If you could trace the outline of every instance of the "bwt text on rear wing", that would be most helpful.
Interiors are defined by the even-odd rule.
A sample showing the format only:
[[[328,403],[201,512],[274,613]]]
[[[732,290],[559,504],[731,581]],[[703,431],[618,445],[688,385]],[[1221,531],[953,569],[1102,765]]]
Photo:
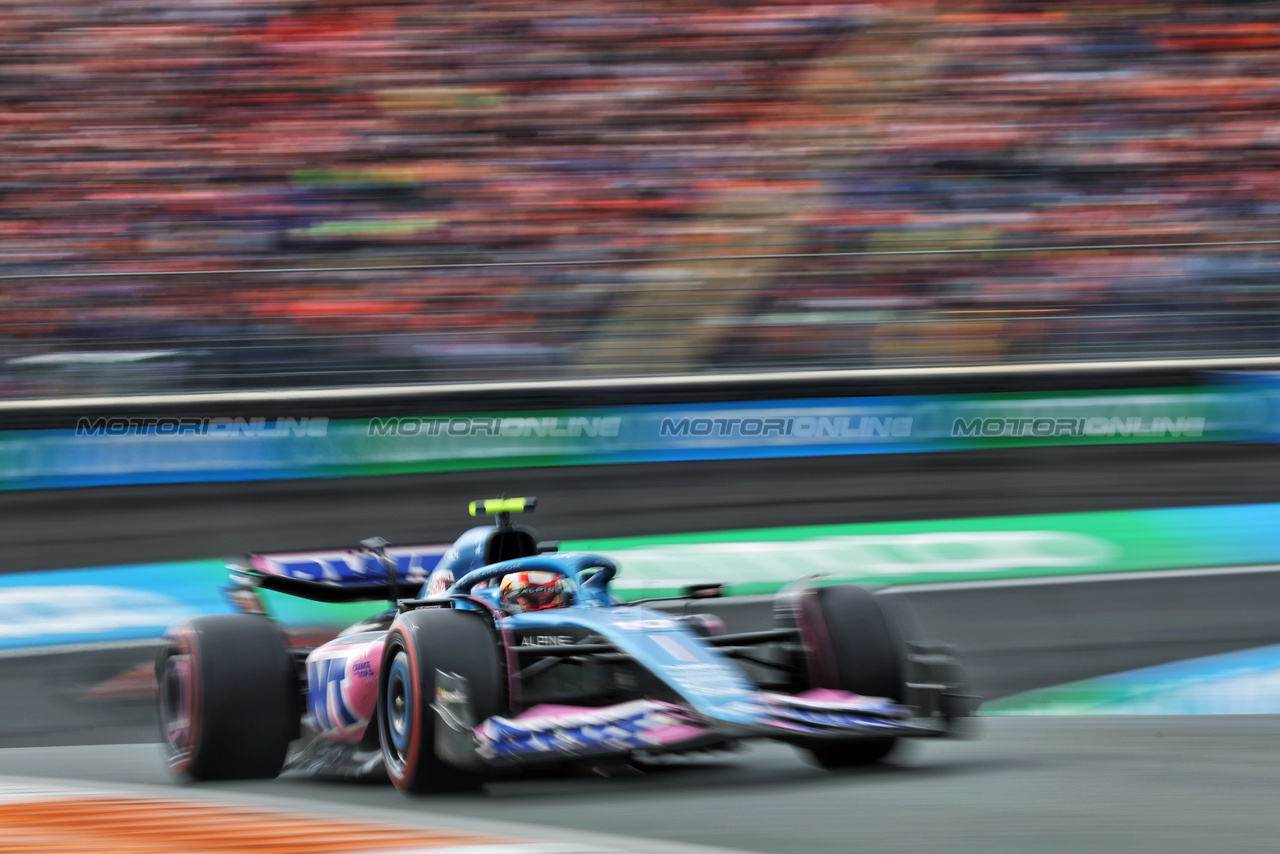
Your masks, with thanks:
[[[291,553],[250,553],[243,562],[228,564],[234,588],[255,587],[328,603],[402,599],[416,596],[450,545],[414,545],[390,547],[378,539],[363,541],[361,549],[333,550]]]

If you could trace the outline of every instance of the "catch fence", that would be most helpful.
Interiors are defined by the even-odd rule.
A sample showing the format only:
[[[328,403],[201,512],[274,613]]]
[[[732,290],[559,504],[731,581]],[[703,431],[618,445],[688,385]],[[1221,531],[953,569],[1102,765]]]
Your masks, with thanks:
[[[0,397],[13,399],[105,394],[145,394],[789,371],[943,367],[1130,360],[1246,358],[1280,353],[1280,240],[1235,239],[1200,242],[1001,246],[916,244],[864,252],[817,245],[814,251],[721,255],[705,252],[576,258],[494,255],[308,256],[269,268],[8,268],[0,278]]]

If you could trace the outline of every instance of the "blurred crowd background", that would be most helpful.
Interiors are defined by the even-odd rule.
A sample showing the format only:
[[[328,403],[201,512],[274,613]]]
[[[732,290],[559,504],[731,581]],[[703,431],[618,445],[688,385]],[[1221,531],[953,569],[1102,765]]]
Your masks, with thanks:
[[[1280,319],[1280,2],[1093,0],[1089,2],[793,2],[789,0],[472,0],[467,3],[348,0],[46,0],[3,5],[0,31],[0,396],[643,374],[771,368],[930,365],[1275,353]]]

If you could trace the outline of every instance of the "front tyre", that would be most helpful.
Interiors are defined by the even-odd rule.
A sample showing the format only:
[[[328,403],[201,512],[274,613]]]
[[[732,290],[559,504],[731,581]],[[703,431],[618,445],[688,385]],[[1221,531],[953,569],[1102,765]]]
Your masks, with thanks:
[[[502,712],[504,697],[504,678],[496,637],[481,615],[446,609],[426,609],[407,613],[399,617],[388,632],[380,678],[377,723],[386,770],[395,787],[408,794],[478,789],[485,779],[479,774],[447,763],[435,753],[436,728],[442,725],[433,707],[436,690],[436,670],[466,678],[477,723]]]
[[[172,775],[201,780],[275,778],[282,768],[289,743],[299,734],[300,714],[296,671],[281,631],[265,617],[238,614],[197,617],[177,624],[167,632],[156,661],[157,707],[163,754]]]
[[[812,687],[827,687],[868,696],[883,697],[901,703],[906,697],[904,644],[896,623],[869,589],[851,583],[813,588],[801,595],[815,597],[802,610],[810,622],[810,672],[817,674],[822,683]],[[887,757],[897,745],[897,737],[841,741],[816,741],[803,745],[815,762],[822,767],[833,770],[871,764]]]

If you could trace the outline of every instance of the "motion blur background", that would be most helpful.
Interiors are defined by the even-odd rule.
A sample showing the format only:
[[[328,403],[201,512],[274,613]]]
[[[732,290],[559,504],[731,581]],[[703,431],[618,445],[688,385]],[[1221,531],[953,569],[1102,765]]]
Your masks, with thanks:
[[[828,367],[917,366],[1255,354],[1273,351],[1279,319],[1280,4],[1264,2],[793,2],[789,0],[569,0],[548,4],[503,0],[445,3],[320,0],[54,0],[4,6],[0,28],[0,397]]]
[[[374,533],[396,543],[451,543],[475,497],[537,494],[542,533],[622,557],[631,595],[685,565],[738,593],[763,594],[823,565],[911,604],[932,636],[957,644],[986,707],[987,740],[932,748],[921,763],[833,779],[778,750],[635,781],[538,781],[447,804],[459,814],[765,851],[845,854],[850,832],[873,851],[1274,852],[1280,819],[1271,803],[1280,744],[1280,375],[1249,371],[1280,360],[1280,2],[1073,0],[815,0],[9,0],[0,12],[0,774],[167,785],[155,747],[153,652],[167,624],[226,609],[224,555],[351,546]],[[215,791],[261,799],[280,791],[333,809],[382,811],[401,802],[385,789],[324,786],[298,777]],[[299,643],[338,628],[297,607],[275,615]],[[74,804],[37,829],[58,851],[85,813]],[[770,626],[768,598],[728,596],[720,605]],[[374,428],[394,415],[435,425],[420,435]],[[810,369],[923,368],[852,374],[787,374]],[[763,424],[804,422],[810,434],[768,434]],[[0,777],[0,799],[36,784]],[[591,380],[601,383],[486,384],[485,380]],[[1066,721],[1065,714],[1166,716]]]

